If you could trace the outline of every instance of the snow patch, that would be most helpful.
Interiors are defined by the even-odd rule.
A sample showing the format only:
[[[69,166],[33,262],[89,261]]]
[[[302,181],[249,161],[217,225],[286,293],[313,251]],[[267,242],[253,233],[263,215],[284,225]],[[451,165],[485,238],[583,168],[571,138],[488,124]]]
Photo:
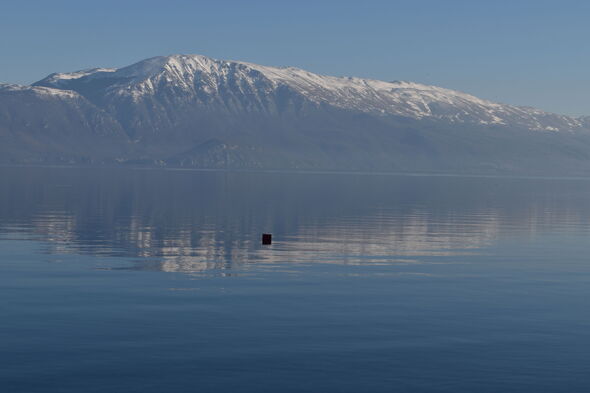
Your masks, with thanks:
[[[9,92],[30,92],[42,96],[49,96],[65,98],[76,98],[81,96],[73,91],[46,87],[11,84],[0,84],[0,92],[6,91]]]

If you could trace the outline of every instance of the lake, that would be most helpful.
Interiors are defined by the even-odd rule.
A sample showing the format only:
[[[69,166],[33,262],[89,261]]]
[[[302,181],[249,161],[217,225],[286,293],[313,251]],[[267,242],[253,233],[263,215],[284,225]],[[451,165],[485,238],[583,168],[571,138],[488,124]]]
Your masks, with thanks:
[[[590,179],[473,177],[373,174],[248,172],[67,168],[1,168],[0,174],[0,391],[9,393],[124,392],[582,392],[590,390],[589,360],[590,340]],[[263,246],[259,239],[264,232],[273,233],[273,245]]]

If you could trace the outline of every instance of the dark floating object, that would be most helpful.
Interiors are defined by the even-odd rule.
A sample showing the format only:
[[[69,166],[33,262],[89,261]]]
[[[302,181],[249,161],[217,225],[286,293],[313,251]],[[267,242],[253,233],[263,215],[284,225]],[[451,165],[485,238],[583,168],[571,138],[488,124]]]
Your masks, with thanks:
[[[262,244],[265,245],[270,245],[272,242],[272,234],[264,233],[262,235]]]

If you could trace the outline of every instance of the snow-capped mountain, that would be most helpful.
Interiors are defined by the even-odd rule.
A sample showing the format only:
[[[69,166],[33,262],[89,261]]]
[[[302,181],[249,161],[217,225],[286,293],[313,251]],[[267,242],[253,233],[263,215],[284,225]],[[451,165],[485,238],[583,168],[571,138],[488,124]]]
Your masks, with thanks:
[[[97,68],[79,72],[52,74],[34,85],[74,90],[99,102],[110,100],[118,102],[128,99],[134,102],[148,101],[161,95],[173,101],[192,102],[195,106],[218,110],[253,112],[260,111],[274,113],[281,112],[279,98],[288,92],[294,98],[316,105],[326,105],[345,110],[361,112],[379,116],[397,116],[415,119],[431,119],[459,123],[516,127],[534,130],[563,131],[580,129],[584,126],[579,119],[549,113],[532,108],[511,106],[480,99],[471,95],[448,89],[409,82],[387,82],[362,78],[323,76],[293,67],[277,68],[242,62],[217,60],[197,55],[175,55],[151,58],[127,67],[116,69]],[[99,89],[101,97],[94,97]]]
[[[175,55],[151,58],[123,68],[97,68],[69,73],[54,73],[30,86],[0,85],[0,162],[33,162],[116,163],[217,168],[246,168],[351,169],[395,171],[514,172],[583,172],[590,169],[590,120],[549,113],[532,108],[512,106],[484,100],[462,92],[410,82],[387,82],[360,78],[323,76],[292,67],[277,68],[236,61],[217,60],[197,55]]]

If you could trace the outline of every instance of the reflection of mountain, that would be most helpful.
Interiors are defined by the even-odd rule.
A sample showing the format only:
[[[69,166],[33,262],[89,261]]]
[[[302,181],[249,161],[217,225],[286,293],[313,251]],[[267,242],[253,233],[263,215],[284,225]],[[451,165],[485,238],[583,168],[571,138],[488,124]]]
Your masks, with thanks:
[[[47,241],[50,253],[76,253],[133,258],[135,268],[171,271],[199,271],[211,269],[227,269],[247,263],[293,263],[297,262],[364,263],[407,261],[430,255],[451,255],[474,251],[493,243],[500,233],[534,234],[556,225],[567,226],[578,229],[590,218],[590,203],[585,197],[590,190],[590,186],[583,182],[573,182],[542,180],[442,177],[414,177],[339,175],[317,175],[172,171],[140,171],[96,169],[1,168],[3,186],[0,190],[0,232],[21,231]],[[262,248],[259,244],[259,234],[271,230],[277,239],[271,248]]]

